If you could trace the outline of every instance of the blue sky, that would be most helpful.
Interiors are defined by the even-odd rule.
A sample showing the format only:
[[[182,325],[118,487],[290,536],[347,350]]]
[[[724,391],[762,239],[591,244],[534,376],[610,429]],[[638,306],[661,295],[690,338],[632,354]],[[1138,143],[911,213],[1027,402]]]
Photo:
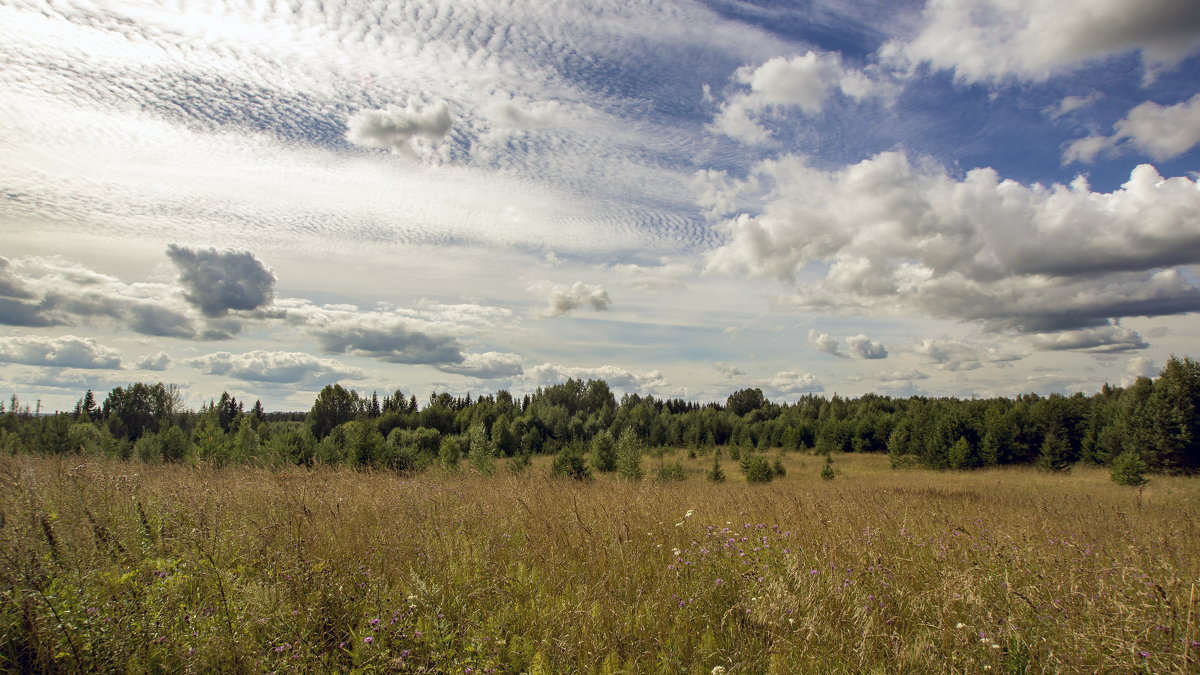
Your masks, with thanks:
[[[523,392],[570,377],[604,377],[618,390],[709,401],[755,385],[776,401],[813,393],[983,396],[1085,391],[1155,373],[1170,354],[1194,354],[1200,341],[1200,86],[1200,9],[1191,0],[934,0],[923,2],[493,2],[46,2],[0,0],[0,363],[0,387],[51,409],[68,407],[83,393],[139,380],[177,382],[193,406],[227,391],[274,409],[306,409],[322,385],[337,381],[361,391]]]

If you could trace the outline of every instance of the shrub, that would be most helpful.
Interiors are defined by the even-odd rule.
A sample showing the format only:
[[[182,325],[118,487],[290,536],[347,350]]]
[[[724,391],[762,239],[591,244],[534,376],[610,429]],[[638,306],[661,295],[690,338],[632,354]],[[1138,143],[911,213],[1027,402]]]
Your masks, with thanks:
[[[1148,482],[1144,475],[1148,468],[1147,464],[1138,453],[1131,451],[1124,451],[1113,460],[1110,468],[1113,482],[1121,485],[1140,486]]]
[[[591,470],[588,466],[581,452],[571,444],[563,447],[555,457],[551,467],[551,475],[555,477],[563,477],[581,481],[592,479]]]
[[[719,483],[725,481],[726,477],[721,467],[719,451],[713,454],[714,456],[712,468],[707,472],[706,476],[710,481]]]
[[[833,468],[833,461],[831,455],[826,454],[826,458],[824,466],[821,472],[822,479],[827,480],[833,480],[836,474]]]
[[[641,480],[644,474],[641,465],[642,442],[632,428],[626,428],[621,434],[616,447],[616,472],[620,477],[630,480]]]
[[[681,463],[677,461],[670,461],[660,465],[657,478],[660,482],[681,482],[686,480],[686,473]]]
[[[591,444],[591,464],[598,472],[613,472],[616,468],[617,458],[615,444],[612,434],[607,430],[602,430],[593,437]]]
[[[747,482],[753,483],[762,482],[770,482],[774,477],[774,471],[769,461],[763,456],[758,454],[746,453],[742,462],[742,466]]]

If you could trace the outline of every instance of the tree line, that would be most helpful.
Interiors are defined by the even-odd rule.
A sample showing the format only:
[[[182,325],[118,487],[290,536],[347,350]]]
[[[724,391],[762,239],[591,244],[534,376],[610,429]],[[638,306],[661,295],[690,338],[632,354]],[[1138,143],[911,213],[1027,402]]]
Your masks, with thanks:
[[[465,461],[481,472],[489,472],[501,458],[518,470],[537,454],[557,454],[556,464],[569,474],[617,470],[616,457],[681,447],[694,452],[724,451],[742,460],[767,451],[861,452],[888,453],[893,464],[964,470],[999,465],[1034,463],[1048,470],[1064,470],[1078,462],[1117,467],[1133,472],[1193,473],[1200,469],[1200,362],[1172,356],[1156,378],[1140,378],[1127,388],[1106,385],[1093,395],[1024,395],[1013,398],[965,399],[915,396],[900,398],[870,394],[855,398],[808,395],[793,403],[772,403],[757,387],[737,390],[724,401],[704,404],[630,393],[617,399],[604,380],[569,380],[518,398],[504,390],[474,398],[434,392],[422,406],[412,392],[364,395],[336,384],[323,387],[307,413],[266,412],[259,400],[249,406],[227,393],[196,410],[187,409],[174,385],[137,383],[113,389],[100,403],[89,390],[69,413],[35,417],[14,395],[7,406],[0,402],[0,451],[92,454],[149,461],[364,466],[417,472],[439,463],[450,469]]]

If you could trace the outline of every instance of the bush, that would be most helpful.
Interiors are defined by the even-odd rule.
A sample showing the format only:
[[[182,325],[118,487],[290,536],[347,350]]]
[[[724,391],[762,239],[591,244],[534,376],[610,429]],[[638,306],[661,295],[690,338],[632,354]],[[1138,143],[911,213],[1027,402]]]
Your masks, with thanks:
[[[591,470],[588,466],[581,452],[573,446],[569,445],[562,448],[553,461],[551,468],[551,475],[555,477],[563,477],[581,481],[592,479]]]
[[[718,483],[726,481],[726,477],[721,467],[720,460],[720,454],[718,450],[714,455],[712,468],[707,472],[706,476],[710,481]]]
[[[686,480],[686,473],[681,463],[677,461],[664,462],[659,468],[657,479],[661,482],[681,482]]]
[[[833,480],[836,474],[833,468],[833,461],[831,456],[827,454],[824,467],[823,468],[821,474],[822,479],[827,480]]]
[[[747,453],[742,461],[742,466],[747,482],[753,483],[762,482],[770,482],[774,477],[774,471],[769,461],[763,455]]]
[[[596,471],[603,472],[611,472],[616,469],[617,459],[615,444],[611,433],[607,430],[602,430],[593,437],[591,444],[592,455],[591,462]]]
[[[1111,474],[1113,482],[1121,485],[1140,486],[1148,482],[1144,475],[1148,468],[1147,464],[1138,453],[1131,451],[1125,451],[1116,457],[1111,464]]]
[[[630,480],[641,480],[644,474],[641,465],[642,443],[633,429],[627,427],[621,434],[616,447],[616,472],[620,477]]]

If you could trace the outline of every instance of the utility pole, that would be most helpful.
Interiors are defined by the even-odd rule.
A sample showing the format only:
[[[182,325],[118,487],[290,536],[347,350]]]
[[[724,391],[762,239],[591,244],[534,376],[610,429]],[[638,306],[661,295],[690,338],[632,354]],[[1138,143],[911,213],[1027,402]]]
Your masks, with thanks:
[[[40,417],[41,404],[41,400],[39,398],[37,401],[35,417]]]

